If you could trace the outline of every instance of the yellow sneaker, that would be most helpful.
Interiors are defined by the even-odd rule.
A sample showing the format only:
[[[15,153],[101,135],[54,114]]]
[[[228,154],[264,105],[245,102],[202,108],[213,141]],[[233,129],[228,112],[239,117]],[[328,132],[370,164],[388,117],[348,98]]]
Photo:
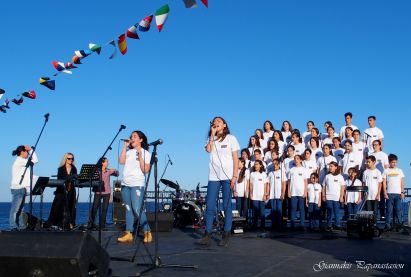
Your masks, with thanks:
[[[144,243],[151,243],[153,239],[152,236],[152,235],[150,231],[146,231],[145,233],[144,231]]]
[[[121,243],[126,243],[133,242],[133,236],[131,232],[127,231],[123,233],[123,235],[118,238],[117,241]]]

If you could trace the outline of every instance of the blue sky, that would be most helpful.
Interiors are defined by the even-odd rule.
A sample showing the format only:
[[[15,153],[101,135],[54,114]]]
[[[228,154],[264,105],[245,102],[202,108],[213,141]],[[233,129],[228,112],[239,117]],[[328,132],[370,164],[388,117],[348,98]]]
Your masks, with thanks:
[[[122,1],[120,5],[110,1],[46,1],[34,2],[7,1],[1,4],[2,15],[0,22],[2,65],[0,87],[6,90],[6,96],[12,97],[26,90],[33,89],[37,92],[38,100],[26,100],[20,108],[14,105],[7,114],[0,114],[1,133],[0,146],[0,201],[10,201],[10,173],[13,160],[11,153],[16,146],[22,144],[34,144],[43,122],[43,115],[50,112],[50,119],[38,148],[39,163],[35,169],[35,175],[46,176],[54,175],[64,153],[71,150],[75,155],[77,165],[96,162],[122,123],[128,127],[119,137],[128,137],[132,130],[139,129],[146,133],[150,141],[163,138],[164,144],[159,147],[159,175],[164,168],[167,153],[172,158],[174,165],[168,168],[165,178],[178,181],[185,189],[194,189],[197,183],[206,184],[208,156],[203,149],[210,120],[217,114],[226,118],[233,134],[237,136],[242,147],[246,146],[249,136],[269,118],[277,128],[285,120],[290,120],[293,126],[304,130],[306,121],[311,119],[322,129],[324,121],[331,120],[338,128],[344,124],[344,112],[351,111],[354,115],[353,122],[363,130],[367,127],[367,115],[377,115],[377,124],[385,133],[385,152],[399,154],[399,163],[406,175],[406,186],[409,186],[411,150],[408,141],[411,135],[408,121],[410,117],[411,66],[410,1],[305,1],[210,1],[210,8],[185,9],[182,1]],[[149,33],[140,33],[141,41],[128,40],[128,54],[109,60],[112,48],[103,48],[101,56],[92,55],[71,75],[62,74],[56,78],[56,91],[50,91],[38,84],[38,77],[53,75],[52,60],[67,61],[73,56],[73,51],[86,48],[89,42],[104,44],[117,36],[165,3],[169,3],[171,11],[168,20],[161,34],[154,27]],[[112,167],[117,167],[117,141],[108,155]],[[87,189],[80,192],[80,200],[87,200]],[[53,189],[47,189],[46,200],[51,201]]]

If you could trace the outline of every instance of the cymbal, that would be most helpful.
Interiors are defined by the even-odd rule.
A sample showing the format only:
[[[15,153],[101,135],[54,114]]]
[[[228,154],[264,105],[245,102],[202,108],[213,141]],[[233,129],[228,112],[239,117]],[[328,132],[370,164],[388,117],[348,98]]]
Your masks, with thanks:
[[[161,179],[160,181],[167,186],[173,189],[179,190],[180,189],[178,184],[175,183],[169,180],[165,179]]]

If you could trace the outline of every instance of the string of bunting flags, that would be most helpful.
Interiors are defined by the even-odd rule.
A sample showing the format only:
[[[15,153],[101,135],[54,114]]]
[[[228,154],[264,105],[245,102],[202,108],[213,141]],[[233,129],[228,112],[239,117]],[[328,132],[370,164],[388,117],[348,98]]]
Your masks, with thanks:
[[[127,38],[130,39],[139,40],[140,38],[138,31],[143,32],[148,32],[154,17],[158,31],[161,32],[170,12],[170,8],[168,4],[166,4],[157,9],[155,13],[145,17],[139,22],[133,25],[126,30],[125,33],[120,34],[117,39],[112,39],[104,45],[104,48],[109,47],[113,49],[108,59],[113,59],[117,54],[117,48],[123,56],[127,53]],[[94,53],[100,56],[103,46],[95,43],[90,43],[87,50],[76,50],[70,62],[52,61],[52,65],[56,71],[53,75],[53,77],[57,77],[60,73],[73,74],[72,69],[77,69],[84,59]],[[24,98],[32,99],[33,101],[38,96],[34,90],[29,90],[15,96],[11,100],[16,106],[20,106],[24,102]],[[53,91],[56,89],[56,81],[49,77],[39,77],[39,84]],[[0,112],[5,113],[10,109],[10,100],[6,97],[4,101],[0,106]],[[184,4],[186,8],[197,8],[198,6],[196,0],[183,0]],[[0,88],[0,101],[6,93],[4,89]],[[208,7],[208,0],[200,0],[207,9]]]

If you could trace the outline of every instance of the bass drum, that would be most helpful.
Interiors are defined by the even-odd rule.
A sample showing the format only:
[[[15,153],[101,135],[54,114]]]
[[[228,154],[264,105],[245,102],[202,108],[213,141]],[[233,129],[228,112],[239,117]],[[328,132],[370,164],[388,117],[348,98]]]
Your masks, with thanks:
[[[180,227],[185,227],[194,225],[200,223],[202,219],[202,214],[201,210],[194,202],[190,201],[186,201],[186,202],[179,204],[175,210],[174,211],[174,216],[175,220],[174,222],[175,226]]]

